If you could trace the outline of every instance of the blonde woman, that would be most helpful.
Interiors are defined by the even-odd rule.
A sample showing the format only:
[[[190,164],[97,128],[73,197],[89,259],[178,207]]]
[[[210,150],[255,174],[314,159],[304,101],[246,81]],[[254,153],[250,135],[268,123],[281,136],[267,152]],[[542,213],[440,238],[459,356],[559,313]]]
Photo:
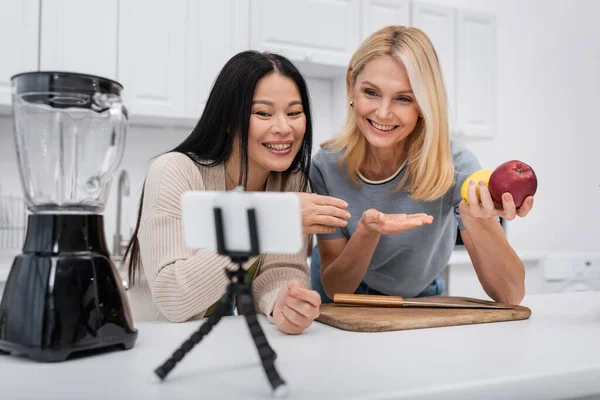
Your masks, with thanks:
[[[441,272],[448,262],[455,243],[457,224],[480,281],[487,294],[496,301],[519,304],[524,296],[524,266],[507,241],[498,220],[498,215],[510,221],[517,216],[524,217],[533,207],[533,198],[528,198],[517,211],[509,193],[503,195],[503,210],[495,210],[488,190],[483,182],[470,182],[468,204],[461,199],[460,189],[465,179],[480,167],[477,158],[465,147],[450,140],[448,130],[447,99],[437,55],[429,38],[420,29],[397,26],[390,26],[377,31],[364,42],[351,59],[346,78],[348,106],[346,122],[339,135],[325,143],[313,159],[310,175],[313,188],[317,193],[346,200],[351,216],[346,227],[336,229],[335,233],[318,235],[318,252],[313,252],[311,275],[312,288],[320,293],[323,302],[329,302],[335,293],[383,294],[410,297],[439,295],[445,290]],[[476,196],[476,186],[481,184],[481,202]]]

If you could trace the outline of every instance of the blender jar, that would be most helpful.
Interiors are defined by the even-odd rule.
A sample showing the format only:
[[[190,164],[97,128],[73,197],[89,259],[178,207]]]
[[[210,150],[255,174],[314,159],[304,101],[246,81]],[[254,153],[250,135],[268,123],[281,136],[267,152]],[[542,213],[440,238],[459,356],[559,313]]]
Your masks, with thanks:
[[[117,82],[96,76],[64,72],[31,72],[12,76],[14,131],[19,169],[25,199],[29,210],[35,213],[102,213],[106,203],[112,177],[123,156],[127,129],[128,115],[121,98],[122,86]]]

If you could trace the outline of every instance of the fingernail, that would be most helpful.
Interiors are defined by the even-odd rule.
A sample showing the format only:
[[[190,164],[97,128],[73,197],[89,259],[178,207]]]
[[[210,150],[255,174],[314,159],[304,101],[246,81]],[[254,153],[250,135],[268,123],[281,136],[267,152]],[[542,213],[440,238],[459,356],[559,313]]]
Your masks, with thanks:
[[[475,181],[474,180],[470,180],[469,184],[472,186],[475,185]]]
[[[350,218],[351,216],[351,214],[347,212],[345,214],[345,218]]]
[[[485,182],[483,181],[479,181],[479,185],[482,186],[486,186]]]
[[[346,226],[348,222],[347,221],[343,221],[343,226]]]
[[[511,200],[510,199],[510,195],[507,193],[506,192],[503,196],[503,199],[507,201]]]

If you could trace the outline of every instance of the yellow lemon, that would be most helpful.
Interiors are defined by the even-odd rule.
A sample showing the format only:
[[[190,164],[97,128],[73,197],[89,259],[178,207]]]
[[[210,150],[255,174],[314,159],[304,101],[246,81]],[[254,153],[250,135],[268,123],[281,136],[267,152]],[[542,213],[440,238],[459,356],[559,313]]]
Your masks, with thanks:
[[[476,192],[478,200],[481,201],[479,186],[479,181],[484,181],[487,187],[492,171],[487,169],[481,169],[471,174],[463,183],[461,189],[461,195],[468,205],[468,187],[471,180],[475,181],[476,187]]]

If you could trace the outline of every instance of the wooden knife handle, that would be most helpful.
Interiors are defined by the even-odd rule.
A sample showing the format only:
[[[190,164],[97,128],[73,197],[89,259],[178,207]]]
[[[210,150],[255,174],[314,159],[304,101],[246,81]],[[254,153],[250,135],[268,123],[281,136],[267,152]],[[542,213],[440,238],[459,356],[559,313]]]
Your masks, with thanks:
[[[376,306],[386,306],[401,307],[404,305],[404,301],[402,297],[398,296],[369,295],[356,294],[334,293],[334,303],[339,304],[357,305]]]

